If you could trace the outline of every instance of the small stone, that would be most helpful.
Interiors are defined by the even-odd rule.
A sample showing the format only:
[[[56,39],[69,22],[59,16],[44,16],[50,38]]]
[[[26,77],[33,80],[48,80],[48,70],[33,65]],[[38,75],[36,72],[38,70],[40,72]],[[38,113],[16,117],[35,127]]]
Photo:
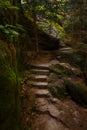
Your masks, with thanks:
[[[57,103],[57,99],[56,98],[52,98],[51,101],[53,103]]]

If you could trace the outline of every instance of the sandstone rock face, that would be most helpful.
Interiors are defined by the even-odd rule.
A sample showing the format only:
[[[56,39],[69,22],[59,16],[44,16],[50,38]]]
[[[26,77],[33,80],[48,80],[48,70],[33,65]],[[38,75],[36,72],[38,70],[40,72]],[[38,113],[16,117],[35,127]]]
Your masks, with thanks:
[[[18,102],[20,102],[19,98],[18,87],[17,82],[16,75],[12,67],[11,66],[10,52],[7,46],[7,43],[1,43],[1,40],[0,42],[0,130],[17,130],[21,129],[19,128],[21,124],[21,122],[19,126],[18,124],[20,116],[19,117],[20,113],[19,111],[20,107],[20,103]]]

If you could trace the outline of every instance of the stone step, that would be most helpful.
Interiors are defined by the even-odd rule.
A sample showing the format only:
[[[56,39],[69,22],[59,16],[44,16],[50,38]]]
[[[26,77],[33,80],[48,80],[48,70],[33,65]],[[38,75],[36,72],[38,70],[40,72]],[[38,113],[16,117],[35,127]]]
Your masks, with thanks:
[[[35,69],[40,69],[45,70],[49,70],[49,65],[47,64],[41,64],[39,65],[32,65],[31,67]]]
[[[46,82],[48,78],[48,76],[44,75],[34,75],[36,76],[32,76],[31,79],[33,81],[35,81]]]
[[[39,89],[37,90],[36,90],[34,94],[36,95],[34,96],[38,98],[42,97],[47,98],[51,96],[49,91],[45,89],[41,89],[43,90]]]
[[[47,89],[48,85],[48,83],[46,82],[32,82],[31,85],[36,88],[45,89]]]
[[[41,69],[43,70],[36,69],[32,69],[32,71],[30,71],[34,74],[43,75],[48,75],[49,74],[49,70],[45,70]]]

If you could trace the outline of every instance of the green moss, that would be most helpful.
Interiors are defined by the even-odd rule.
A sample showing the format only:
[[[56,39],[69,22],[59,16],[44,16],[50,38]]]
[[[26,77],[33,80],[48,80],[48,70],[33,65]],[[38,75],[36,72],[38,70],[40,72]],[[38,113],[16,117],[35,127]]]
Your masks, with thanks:
[[[9,51],[7,47],[7,44],[1,43],[0,46],[0,130],[20,130],[21,126],[20,118],[21,118],[20,101],[19,93],[18,78],[16,73],[10,65]]]
[[[59,75],[72,75],[73,74],[72,70],[64,65],[60,64],[55,64],[50,67],[52,71]]]
[[[59,78],[57,74],[52,73],[49,77],[48,79],[48,83],[49,82],[55,81]]]
[[[11,126],[11,129],[16,130],[17,125],[16,124],[15,124],[17,118],[15,120],[15,118],[14,114],[17,108],[17,103],[16,98],[19,96],[17,95],[16,94],[17,89],[18,85],[17,87],[16,75],[12,69],[11,70],[10,66],[3,66],[4,69],[1,70],[0,77],[0,120],[2,123],[1,129],[3,130],[7,129],[5,130],[9,130]],[[14,128],[14,123],[15,125],[15,126]]]
[[[60,99],[65,99],[67,97],[67,93],[65,89],[61,87],[56,85],[52,85],[51,87],[50,85],[50,91],[54,97],[56,97]]]
[[[10,52],[7,46],[7,43],[4,42],[0,40],[0,62],[1,62],[4,64],[9,64],[11,60]],[[1,64],[2,63],[0,63],[0,64]]]
[[[81,59],[77,52],[78,51],[72,50],[68,50],[66,51],[62,51],[61,54],[61,60],[69,63],[76,66],[80,64]]]
[[[65,80],[65,84],[68,92],[69,94],[69,96],[70,94],[73,100],[74,100],[81,105],[86,106],[87,106],[87,87],[83,85],[84,86],[80,85],[82,84],[76,83],[71,82],[73,81]]]

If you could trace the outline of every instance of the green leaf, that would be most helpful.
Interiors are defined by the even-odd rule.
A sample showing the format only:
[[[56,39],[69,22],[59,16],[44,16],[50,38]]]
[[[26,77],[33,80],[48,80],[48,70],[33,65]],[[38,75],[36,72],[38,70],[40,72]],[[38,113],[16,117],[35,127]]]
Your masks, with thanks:
[[[10,29],[10,34],[13,35],[15,36],[13,37],[18,37],[19,35],[19,33],[17,31]]]
[[[8,29],[4,29],[4,33],[8,35],[9,34],[10,34],[9,30]]]
[[[17,28],[13,25],[6,24],[5,27],[8,28]]]
[[[10,8],[8,9],[18,10],[20,9],[16,6],[11,6],[7,8]]]
[[[31,130],[31,128],[28,128],[28,130]]]
[[[25,30],[22,25],[18,24],[16,24],[16,28],[24,32],[25,32]]]
[[[4,30],[5,27],[2,25],[0,25],[0,30]]]

